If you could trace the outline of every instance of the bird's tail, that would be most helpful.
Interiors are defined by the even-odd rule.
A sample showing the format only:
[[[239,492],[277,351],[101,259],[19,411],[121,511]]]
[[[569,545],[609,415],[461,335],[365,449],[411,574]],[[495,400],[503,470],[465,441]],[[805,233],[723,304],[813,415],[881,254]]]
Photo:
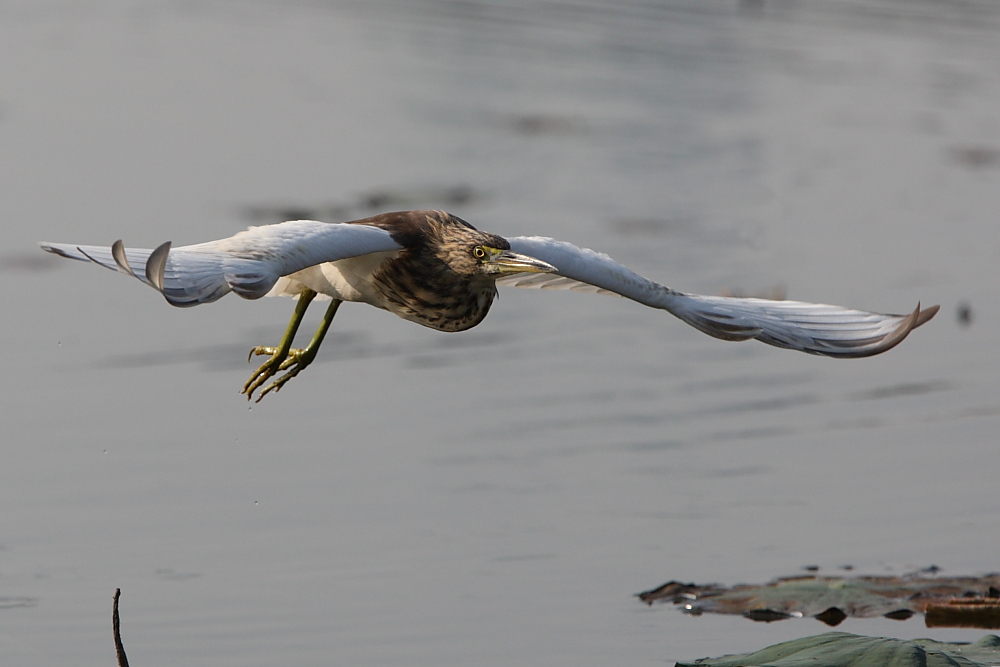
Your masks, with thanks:
[[[265,295],[277,279],[277,275],[267,269],[265,263],[219,251],[208,244],[172,249],[169,241],[155,249],[125,249],[121,240],[109,247],[40,242],[41,249],[67,258],[92,262],[109,269],[130,275],[161,292],[169,303],[175,306],[186,307],[216,301],[231,290],[245,298],[258,298]]]

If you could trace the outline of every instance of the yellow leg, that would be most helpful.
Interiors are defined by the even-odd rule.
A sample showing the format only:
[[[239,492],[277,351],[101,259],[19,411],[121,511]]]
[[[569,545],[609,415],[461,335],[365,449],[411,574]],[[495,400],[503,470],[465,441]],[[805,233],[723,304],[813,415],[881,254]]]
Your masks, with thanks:
[[[307,347],[303,349],[291,349],[292,342],[308,306],[316,295],[313,290],[306,288],[300,295],[291,319],[285,333],[277,347],[258,346],[251,349],[249,358],[258,355],[270,355],[269,359],[257,369],[244,386],[242,392],[247,395],[248,400],[253,399],[253,393],[269,379],[282,371],[287,371],[284,375],[278,378],[264,389],[257,398],[258,403],[267,393],[279,390],[288,381],[313,361],[330,326],[341,301],[334,299],[327,310],[319,327]]]

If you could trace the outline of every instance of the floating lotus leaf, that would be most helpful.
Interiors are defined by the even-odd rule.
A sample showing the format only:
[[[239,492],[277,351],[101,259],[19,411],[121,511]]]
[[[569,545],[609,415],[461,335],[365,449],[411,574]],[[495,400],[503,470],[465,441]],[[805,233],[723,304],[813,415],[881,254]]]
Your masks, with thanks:
[[[841,577],[810,575],[781,578],[762,585],[739,585],[728,587],[712,584],[704,586],[673,581],[637,595],[644,603],[669,602],[682,607],[685,612],[696,615],[704,613],[740,614],[753,620],[768,622],[794,617],[812,616],[834,627],[848,617],[870,617],[881,616],[901,620],[926,611],[929,605],[945,605],[956,598],[985,600],[979,611],[982,618],[1000,618],[988,610],[996,608],[1000,594],[1000,573],[977,577],[939,577],[920,572],[899,576],[875,576]],[[989,619],[975,627],[998,628],[1000,624],[991,625]]]
[[[847,633],[833,632],[780,643],[750,654],[732,655],[714,659],[706,658],[686,663],[677,663],[675,667],[985,667],[1000,664],[1000,637],[989,635],[974,643],[944,643],[927,639],[903,640],[855,635]]]

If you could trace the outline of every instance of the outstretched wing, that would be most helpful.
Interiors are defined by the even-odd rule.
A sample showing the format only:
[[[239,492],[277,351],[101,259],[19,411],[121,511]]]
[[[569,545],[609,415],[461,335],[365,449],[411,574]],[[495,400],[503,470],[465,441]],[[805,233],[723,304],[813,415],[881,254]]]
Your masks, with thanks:
[[[386,231],[372,226],[342,223],[328,223],[302,220],[251,228],[226,239],[172,249],[168,242],[155,249],[125,249],[120,240],[110,247],[41,243],[42,249],[69,258],[92,262],[133,276],[157,289],[172,305],[184,307],[215,301],[231,290],[247,300],[265,296],[279,278],[318,264],[368,254],[402,249]]]
[[[512,250],[550,263],[559,270],[554,274],[517,274],[497,280],[497,285],[551,289],[563,289],[619,295],[654,308],[664,309],[708,335],[725,340],[741,341],[753,338],[774,346],[832,357],[864,357],[881,353],[900,343],[910,331],[931,319],[940,307],[934,306],[922,310],[919,305],[908,315],[882,314],[823,304],[750,298],[703,296],[679,292],[642,277],[603,254],[549,238],[537,237],[517,237],[508,239]]]

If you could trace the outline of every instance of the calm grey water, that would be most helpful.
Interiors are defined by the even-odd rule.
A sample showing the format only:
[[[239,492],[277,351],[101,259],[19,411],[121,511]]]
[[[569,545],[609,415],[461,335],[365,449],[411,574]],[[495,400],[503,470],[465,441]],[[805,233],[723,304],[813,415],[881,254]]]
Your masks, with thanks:
[[[666,581],[764,581],[810,564],[896,574],[935,563],[954,575],[1000,568],[998,313],[1000,226],[1000,8],[987,2],[566,2],[405,0],[302,2],[0,2],[0,255],[3,369],[0,424],[0,665],[112,665],[111,594],[121,586],[124,642],[134,665],[649,665],[752,649],[825,629],[809,620],[768,625],[642,606],[631,594]],[[252,368],[243,361],[250,345],[276,343],[293,304],[281,298],[174,310],[149,289],[108,271],[41,255],[38,240],[146,246],[211,240],[295,209],[335,218],[426,206],[445,208],[492,232],[551,235],[605,251],[642,273],[677,288],[705,293],[786,291],[789,297],[895,312],[941,302],[939,317],[888,355],[849,363],[710,339],[664,314],[602,296],[507,290],[483,326],[462,335],[437,334],[365,307],[345,305],[317,365],[252,410],[237,392]],[[865,634],[976,640],[983,631],[929,630],[914,621],[849,620],[841,628]]]

